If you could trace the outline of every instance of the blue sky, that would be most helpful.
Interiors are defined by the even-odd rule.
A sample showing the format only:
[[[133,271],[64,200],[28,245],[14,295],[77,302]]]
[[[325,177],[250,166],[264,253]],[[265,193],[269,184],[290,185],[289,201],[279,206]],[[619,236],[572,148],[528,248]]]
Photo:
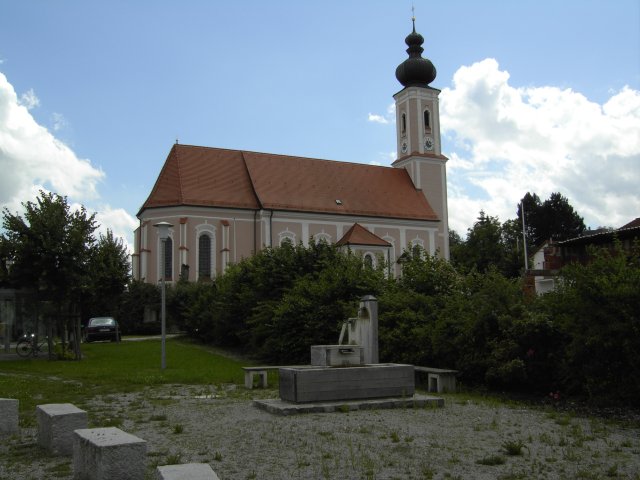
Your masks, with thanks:
[[[181,143],[389,165],[396,147],[392,95],[402,88],[394,77],[395,67],[406,58],[404,39],[411,29],[411,1],[184,1],[0,0],[0,205],[13,211],[43,188],[60,193],[96,212],[101,223],[131,243],[136,214],[151,188],[172,145],[178,138]],[[529,190],[544,199],[557,190],[565,195],[590,227],[619,226],[640,215],[640,4],[639,0],[491,1],[415,1],[416,28],[425,38],[425,56],[432,60],[439,73],[432,85],[440,89],[444,155],[448,156],[450,226],[464,235],[481,210],[503,221],[515,217],[516,202]]]

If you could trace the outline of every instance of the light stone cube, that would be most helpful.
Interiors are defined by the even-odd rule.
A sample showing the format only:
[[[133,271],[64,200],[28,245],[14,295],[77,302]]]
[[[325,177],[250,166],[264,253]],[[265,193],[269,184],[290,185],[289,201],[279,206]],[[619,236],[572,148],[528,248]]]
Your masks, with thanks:
[[[66,403],[64,404],[50,404],[38,405],[36,409],[38,428],[38,444],[46,449],[51,453],[55,455],[71,455],[73,451],[73,430],[87,428],[88,418],[87,412],[78,408],[72,404]]]
[[[146,441],[114,427],[107,428],[81,429],[74,431],[73,454],[73,462],[74,480],[144,480],[146,467],[145,465],[147,449]]]
[[[0,436],[11,435],[19,432],[19,401],[16,399],[12,399],[0,398]]]

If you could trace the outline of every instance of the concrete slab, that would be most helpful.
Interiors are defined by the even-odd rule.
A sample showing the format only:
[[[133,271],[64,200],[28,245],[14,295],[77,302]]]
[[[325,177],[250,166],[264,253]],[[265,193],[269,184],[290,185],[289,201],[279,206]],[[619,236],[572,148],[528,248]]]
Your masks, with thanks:
[[[284,415],[290,415],[310,413],[322,413],[343,412],[372,409],[411,408],[435,408],[444,407],[444,398],[421,395],[415,395],[411,397],[399,397],[376,399],[354,400],[322,402],[304,403],[305,404],[287,402],[280,399],[262,399],[253,401],[254,406],[273,414]]]
[[[0,398],[0,436],[10,435],[19,433],[19,401],[15,399]]]
[[[156,480],[219,480],[219,478],[210,466],[211,465],[200,463],[191,463],[189,464],[158,466],[156,469]]]

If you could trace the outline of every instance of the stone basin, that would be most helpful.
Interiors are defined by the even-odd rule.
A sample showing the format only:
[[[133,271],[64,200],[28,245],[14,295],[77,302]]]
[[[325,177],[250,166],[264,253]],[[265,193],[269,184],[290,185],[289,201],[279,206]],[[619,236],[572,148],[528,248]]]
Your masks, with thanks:
[[[369,364],[358,366],[336,367],[309,366],[297,367],[287,367],[279,369],[280,398],[285,401],[297,403],[327,401],[369,399],[395,397],[412,397],[415,391],[414,367],[410,365],[386,363],[388,364]]]

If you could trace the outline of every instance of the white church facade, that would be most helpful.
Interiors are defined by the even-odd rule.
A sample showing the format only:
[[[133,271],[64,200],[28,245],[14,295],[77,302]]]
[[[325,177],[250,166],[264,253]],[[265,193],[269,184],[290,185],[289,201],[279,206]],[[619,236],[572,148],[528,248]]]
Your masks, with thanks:
[[[405,249],[418,245],[430,254],[449,258],[447,209],[446,158],[441,154],[438,90],[429,86],[436,76],[434,65],[422,56],[424,39],[413,27],[412,33],[406,38],[408,58],[396,68],[396,77],[404,88],[395,94],[397,137],[397,160],[389,167],[235,150],[177,144],[173,145],[151,192],[138,213],[139,225],[135,232],[132,262],[134,279],[155,283],[160,280],[162,263],[167,280],[212,278],[226,270],[227,266],[266,248],[280,245],[286,241],[308,245],[311,240],[333,243],[355,251],[373,264],[388,262],[391,273],[401,273],[397,260]],[[167,221],[171,226],[163,262],[160,239],[155,224]]]

